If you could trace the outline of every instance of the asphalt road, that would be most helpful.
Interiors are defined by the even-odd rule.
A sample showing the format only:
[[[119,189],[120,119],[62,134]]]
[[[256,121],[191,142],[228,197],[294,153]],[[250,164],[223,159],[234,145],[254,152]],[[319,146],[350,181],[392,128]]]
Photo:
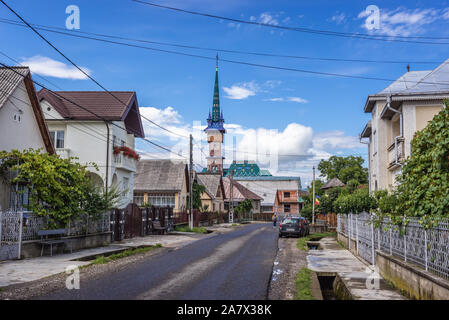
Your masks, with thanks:
[[[59,290],[37,299],[98,299],[102,300],[113,299],[217,299],[267,299],[268,293],[268,288],[278,245],[278,234],[271,224],[250,224],[229,233],[214,235],[194,242],[190,244],[171,251],[165,251],[136,263],[131,264],[122,270],[105,274],[95,280],[83,281],[81,272],[81,282],[79,290]]]

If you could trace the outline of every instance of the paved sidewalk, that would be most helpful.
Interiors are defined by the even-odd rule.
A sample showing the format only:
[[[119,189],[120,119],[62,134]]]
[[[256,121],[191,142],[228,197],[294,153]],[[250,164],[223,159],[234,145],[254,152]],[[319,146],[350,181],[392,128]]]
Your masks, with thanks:
[[[337,242],[335,238],[324,238],[320,240],[321,250],[310,250],[307,258],[308,262],[308,268],[320,274],[329,275],[335,274],[342,280],[354,299],[359,300],[402,300],[406,299],[390,286],[386,282],[378,273],[373,273],[373,267],[365,264],[350,252],[342,248]],[[379,289],[372,289],[367,287],[367,278],[379,280]]]
[[[82,250],[68,254],[57,254],[52,257],[46,256],[21,260],[12,260],[0,262],[0,287],[2,287],[36,280],[64,272],[68,266],[81,266],[90,264],[90,261],[75,261],[79,259],[126,250],[127,249],[154,245],[158,243],[167,248],[174,248],[182,246],[207,236],[207,235],[192,234],[186,235],[153,235],[129,239],[119,242],[115,242],[108,246]]]

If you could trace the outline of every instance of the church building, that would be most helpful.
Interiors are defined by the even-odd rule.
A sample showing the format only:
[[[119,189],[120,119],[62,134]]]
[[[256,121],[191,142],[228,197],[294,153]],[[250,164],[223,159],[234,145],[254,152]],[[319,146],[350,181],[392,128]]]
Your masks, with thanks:
[[[207,135],[207,139],[209,146],[209,154],[207,158],[207,172],[214,173],[223,173],[224,154],[222,147],[224,140],[224,134],[227,132],[224,128],[224,121],[223,114],[220,109],[219,89],[218,74],[218,55],[217,57],[217,61],[215,79],[212,113],[209,110],[209,116],[207,120],[208,125],[205,131]]]

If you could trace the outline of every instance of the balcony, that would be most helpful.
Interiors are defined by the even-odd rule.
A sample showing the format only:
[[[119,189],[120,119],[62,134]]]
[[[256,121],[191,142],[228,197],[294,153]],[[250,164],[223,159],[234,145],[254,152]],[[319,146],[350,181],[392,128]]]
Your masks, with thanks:
[[[396,143],[394,143],[388,147],[387,152],[388,150],[388,169],[393,170],[400,166],[400,164],[405,158],[404,142],[404,138],[397,138]]]
[[[113,160],[114,164],[117,169],[122,169],[133,172],[136,172],[136,161],[138,161],[138,156],[132,149],[124,147],[114,147],[113,158]]]

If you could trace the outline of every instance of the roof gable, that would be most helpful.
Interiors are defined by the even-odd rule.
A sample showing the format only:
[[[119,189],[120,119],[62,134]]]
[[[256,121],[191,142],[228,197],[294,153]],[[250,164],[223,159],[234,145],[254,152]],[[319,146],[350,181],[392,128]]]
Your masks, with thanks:
[[[139,137],[144,137],[144,133],[137,101],[136,93],[129,91],[113,91],[109,92],[101,91],[56,91],[52,92],[44,88],[38,92],[39,101],[45,100],[51,104],[62,117],[68,120],[97,120],[120,121],[124,121],[127,131]]]
[[[0,91],[0,109],[23,81],[25,86],[34,116],[36,120],[38,128],[42,138],[47,152],[51,154],[55,153],[54,149],[42,111],[39,104],[36,92],[29,68],[27,67],[0,67],[0,88],[3,88]]]

